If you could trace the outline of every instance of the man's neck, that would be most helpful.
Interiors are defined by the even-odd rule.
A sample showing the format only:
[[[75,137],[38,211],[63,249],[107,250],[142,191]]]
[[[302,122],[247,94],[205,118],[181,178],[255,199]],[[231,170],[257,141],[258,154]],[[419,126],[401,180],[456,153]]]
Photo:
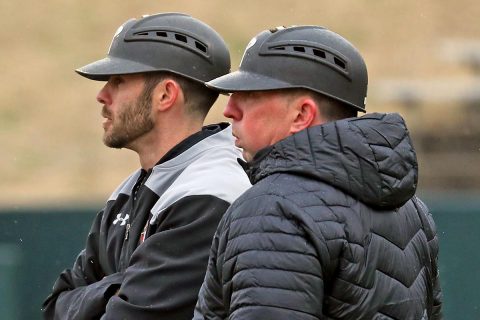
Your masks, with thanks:
[[[136,141],[135,145],[129,148],[138,153],[141,167],[147,171],[157,164],[160,159],[174,147],[179,143],[191,135],[199,131],[202,127],[201,122],[196,124],[187,126],[185,125],[161,131],[162,130],[155,129],[150,132]]]

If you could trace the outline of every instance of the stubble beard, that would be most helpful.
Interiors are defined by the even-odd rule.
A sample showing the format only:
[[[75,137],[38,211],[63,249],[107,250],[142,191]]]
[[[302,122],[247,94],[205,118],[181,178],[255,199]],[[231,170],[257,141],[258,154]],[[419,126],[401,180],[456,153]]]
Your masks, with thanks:
[[[103,141],[106,146],[113,148],[119,149],[127,147],[133,142],[139,138],[152,130],[154,126],[154,122],[151,116],[151,109],[152,105],[151,100],[151,92],[146,92],[145,89],[135,102],[122,105],[121,112],[118,113],[116,123],[112,123],[110,130],[104,133]]]

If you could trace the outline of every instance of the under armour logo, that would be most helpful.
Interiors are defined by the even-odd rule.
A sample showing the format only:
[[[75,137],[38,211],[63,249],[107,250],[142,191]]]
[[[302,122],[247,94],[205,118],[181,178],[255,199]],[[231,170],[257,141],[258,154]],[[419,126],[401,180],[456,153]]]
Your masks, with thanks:
[[[129,214],[125,214],[127,215],[123,218],[121,217],[122,213],[118,213],[120,214],[117,214],[117,218],[113,221],[114,226],[115,225],[119,222],[121,222],[120,225],[120,226],[124,226],[128,220],[129,218]]]

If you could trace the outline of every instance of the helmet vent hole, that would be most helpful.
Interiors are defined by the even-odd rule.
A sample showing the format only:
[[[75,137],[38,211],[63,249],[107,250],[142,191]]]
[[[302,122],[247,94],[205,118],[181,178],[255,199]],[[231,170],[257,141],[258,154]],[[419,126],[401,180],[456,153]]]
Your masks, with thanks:
[[[175,30],[165,29],[143,29],[136,32],[132,32],[125,36],[125,41],[147,41],[164,42],[169,43],[182,48],[186,48],[205,58],[210,59],[209,54],[209,49],[208,45],[192,36],[188,34],[181,33]]]
[[[314,47],[309,44],[298,43],[294,44],[288,43],[276,43],[273,45],[268,47],[263,53],[264,54],[280,55],[284,56],[301,57],[305,59],[310,59],[330,66],[338,71],[344,75],[347,75],[349,72],[348,67],[348,63],[342,58],[331,52],[327,49],[320,47]]]
[[[343,69],[346,69],[346,65],[345,62],[344,62],[336,57],[334,57],[334,60],[335,64]]]
[[[197,41],[195,41],[195,45],[197,49],[201,50],[201,51],[206,53],[207,51],[207,50],[206,46]]]
[[[179,34],[175,34],[175,38],[179,41],[181,41],[185,43],[187,43],[187,37],[183,35]]]
[[[326,58],[326,55],[324,51],[316,49],[313,49],[313,51],[314,55],[324,59]]]

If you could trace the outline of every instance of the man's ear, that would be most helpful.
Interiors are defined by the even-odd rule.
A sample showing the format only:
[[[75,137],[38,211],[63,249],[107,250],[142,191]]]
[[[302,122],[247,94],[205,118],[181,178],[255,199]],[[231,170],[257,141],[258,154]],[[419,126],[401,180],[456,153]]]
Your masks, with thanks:
[[[175,81],[167,78],[159,82],[152,92],[152,105],[155,110],[165,111],[171,108],[179,99],[183,99],[183,93],[179,84]]]
[[[290,128],[290,134],[296,133],[304,129],[315,125],[320,124],[319,117],[319,111],[316,102],[312,98],[308,97],[301,97],[298,99],[296,99],[293,106],[294,118]]]

